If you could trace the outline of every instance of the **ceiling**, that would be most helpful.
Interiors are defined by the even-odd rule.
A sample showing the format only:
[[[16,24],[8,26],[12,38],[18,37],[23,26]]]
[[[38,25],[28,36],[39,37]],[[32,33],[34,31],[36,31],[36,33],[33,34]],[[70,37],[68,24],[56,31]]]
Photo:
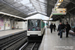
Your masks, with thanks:
[[[4,12],[7,13],[18,16],[25,18],[39,13],[40,14],[44,15],[49,17],[52,11],[52,7],[53,9],[55,5],[57,1],[58,0],[0,0],[0,12]],[[73,14],[73,9],[71,8],[75,7],[75,5],[74,2],[75,4],[75,0],[70,0],[72,1],[68,0],[64,0],[63,3],[58,7],[61,8],[67,8],[67,9],[70,13],[70,10]],[[60,15],[56,16],[57,15],[54,16],[53,14],[53,19],[56,20],[58,20],[60,17]],[[68,6],[70,5],[74,5],[74,6]],[[72,9],[72,10],[71,11],[71,9]]]
[[[53,15],[53,18],[55,21],[66,17],[67,15],[69,17],[71,13],[71,15],[75,15],[75,0],[64,0],[60,6],[58,7],[61,8],[67,8],[67,14],[65,15]]]
[[[35,14],[38,13],[42,14],[47,15],[46,10],[47,10],[46,6],[47,8],[47,1],[45,0],[9,0],[11,1],[7,0],[0,0],[0,11],[8,13],[19,16],[26,18],[27,17]]]
[[[11,14],[23,17],[25,18],[32,15],[39,13],[45,15],[49,17],[52,9],[57,1],[57,0],[52,1],[54,0],[0,0],[0,11]]]

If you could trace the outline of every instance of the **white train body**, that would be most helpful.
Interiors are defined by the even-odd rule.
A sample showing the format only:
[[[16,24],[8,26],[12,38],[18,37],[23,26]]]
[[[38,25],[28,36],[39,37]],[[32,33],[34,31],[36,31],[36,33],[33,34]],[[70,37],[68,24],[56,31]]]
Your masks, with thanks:
[[[27,31],[27,35],[29,40],[32,39],[38,40],[38,39],[42,40],[41,39],[44,33],[45,28],[44,30],[44,22],[40,19],[29,19],[27,22],[27,28],[28,26]]]

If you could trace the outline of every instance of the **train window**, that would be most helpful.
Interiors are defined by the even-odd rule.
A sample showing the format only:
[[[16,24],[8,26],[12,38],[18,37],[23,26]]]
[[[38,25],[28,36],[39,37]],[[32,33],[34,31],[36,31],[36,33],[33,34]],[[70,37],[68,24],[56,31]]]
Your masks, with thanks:
[[[41,29],[41,20],[28,20],[28,30],[31,31],[40,31]]]

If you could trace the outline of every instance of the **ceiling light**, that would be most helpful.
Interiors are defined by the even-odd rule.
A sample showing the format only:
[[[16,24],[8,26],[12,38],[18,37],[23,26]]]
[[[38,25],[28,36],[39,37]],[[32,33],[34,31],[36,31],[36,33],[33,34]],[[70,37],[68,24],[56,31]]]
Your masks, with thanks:
[[[63,0],[59,0],[59,2],[63,2]]]
[[[57,7],[58,6],[62,3],[57,3]]]
[[[57,9],[58,7],[59,6],[54,7]]]
[[[53,20],[53,18],[50,18],[50,20]]]
[[[53,14],[51,14],[49,20],[52,18]]]

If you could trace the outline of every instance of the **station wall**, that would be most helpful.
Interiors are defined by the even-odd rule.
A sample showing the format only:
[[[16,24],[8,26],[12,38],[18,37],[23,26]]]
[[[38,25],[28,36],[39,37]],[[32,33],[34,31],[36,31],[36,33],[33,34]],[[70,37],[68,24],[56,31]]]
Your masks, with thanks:
[[[12,24],[10,23],[12,23],[10,19],[6,18],[0,18],[0,31],[5,30],[11,30],[12,28]]]
[[[10,30],[11,28],[11,26],[10,19],[5,18],[7,19],[3,20],[5,21],[5,30]]]
[[[0,30],[4,30],[4,19],[1,18],[0,21]]]
[[[11,28],[15,26],[14,21],[12,20],[10,21],[11,25]]]
[[[27,30],[27,21],[23,21],[19,22],[14,20],[11,20],[7,18],[0,18],[0,31],[5,30],[11,30],[13,26],[15,29],[23,29]]]
[[[24,21],[20,22],[17,22],[15,26],[16,28],[21,29],[26,29],[27,31],[27,22],[22,22]]]

